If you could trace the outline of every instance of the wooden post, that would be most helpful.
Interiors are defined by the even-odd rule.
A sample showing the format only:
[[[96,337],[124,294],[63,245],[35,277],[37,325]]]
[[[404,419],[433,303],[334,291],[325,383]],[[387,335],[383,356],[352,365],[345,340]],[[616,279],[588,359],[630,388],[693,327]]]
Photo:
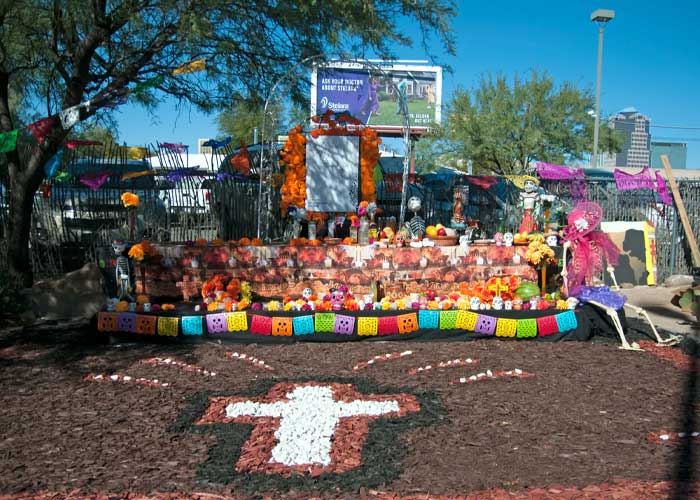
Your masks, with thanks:
[[[667,155],[661,155],[661,160],[664,166],[665,171],[676,206],[678,212],[691,250],[693,265],[700,268],[700,251],[686,211],[684,205],[683,201],[679,192],[672,172],[672,168],[668,159]]]

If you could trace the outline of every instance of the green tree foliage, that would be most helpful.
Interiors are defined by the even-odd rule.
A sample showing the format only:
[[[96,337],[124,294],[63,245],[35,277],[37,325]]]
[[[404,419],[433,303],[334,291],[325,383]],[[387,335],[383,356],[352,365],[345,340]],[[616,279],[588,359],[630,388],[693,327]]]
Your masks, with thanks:
[[[258,141],[262,140],[262,129],[264,104],[260,103],[239,100],[223,112],[219,114],[217,118],[219,131],[224,135],[233,137],[233,144],[245,143],[249,144],[253,143],[254,135],[254,129],[258,128]],[[277,103],[268,106],[266,121],[266,134],[270,134],[274,137],[287,134],[291,127],[308,119],[308,111],[297,105],[292,104],[286,111],[283,106]],[[268,136],[264,139],[268,140],[272,137]]]
[[[431,137],[421,145],[418,154],[425,159],[430,155],[441,163],[466,170],[466,159],[472,159],[475,171],[509,174],[526,172],[532,168],[534,160],[562,164],[584,160],[592,151],[594,120],[588,112],[594,107],[594,100],[591,93],[568,82],[556,87],[553,78],[533,71],[528,79],[514,78],[511,84],[505,77],[483,76],[474,90],[457,90],[448,106],[447,119],[442,128],[436,128]],[[619,150],[621,138],[601,122],[600,135],[600,152]]]
[[[453,0],[383,0],[367,1],[187,0],[0,0],[0,133],[25,126],[19,119],[32,115],[51,116],[64,109],[90,100],[90,106],[83,109],[83,120],[106,114],[129,99],[152,107],[165,95],[208,111],[223,109],[237,97],[262,101],[276,82],[286,76],[293,84],[288,88],[289,100],[302,101],[307,89],[304,84],[309,69],[301,63],[316,55],[315,61],[338,54],[363,54],[365,50],[380,57],[391,57],[391,47],[413,43],[398,27],[400,23],[413,23],[423,35],[423,46],[434,45],[435,40],[448,52],[454,52],[450,22],[456,13]],[[9,179],[8,262],[11,274],[27,286],[32,282],[28,245],[33,197],[44,178],[43,165],[55,154],[71,132],[56,122],[39,144],[25,133],[20,142],[28,144],[5,156]],[[173,75],[173,70],[188,62],[206,59],[206,71]],[[19,96],[18,106],[38,111],[34,114],[12,110],[10,96]],[[147,81],[152,87],[137,94],[132,90]]]

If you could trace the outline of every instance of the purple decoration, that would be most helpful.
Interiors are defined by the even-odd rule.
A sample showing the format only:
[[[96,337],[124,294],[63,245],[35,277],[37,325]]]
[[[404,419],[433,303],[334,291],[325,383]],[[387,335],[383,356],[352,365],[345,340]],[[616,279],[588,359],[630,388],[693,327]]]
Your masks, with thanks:
[[[355,319],[354,317],[336,314],[335,318],[334,329],[334,333],[350,335],[354,332]]]
[[[537,162],[536,167],[538,174],[541,179],[563,180],[584,179],[584,173],[582,168],[571,168],[559,165],[542,162]]]
[[[493,335],[495,331],[497,322],[497,318],[493,317],[486,316],[479,314],[477,317],[476,325],[474,330],[476,333],[480,333],[488,335]]]
[[[618,310],[622,308],[626,300],[625,296],[616,293],[612,291],[606,286],[593,287],[587,286],[580,286],[571,290],[570,295],[575,297],[582,302],[586,302],[593,301]]]
[[[666,205],[673,205],[672,199],[667,187],[664,179],[658,171],[656,173],[657,192],[662,202]]]
[[[190,168],[179,168],[175,170],[170,172],[166,175],[166,179],[171,182],[177,182],[181,181],[184,177],[189,176],[195,175],[197,171],[197,168],[192,167]]]
[[[171,143],[161,143],[159,146],[162,148],[164,148],[177,153],[182,153],[186,152],[189,147],[188,145]]]
[[[228,327],[227,322],[226,313],[220,313],[218,314],[210,314],[206,316],[207,328],[209,333],[220,333],[227,332]]]
[[[614,176],[618,190],[642,189],[640,188],[654,189],[654,179],[650,170],[648,167],[644,167],[641,171],[635,174],[630,174],[617,169],[614,170]]]
[[[120,313],[118,319],[118,330],[124,332],[130,332],[132,333],[136,331],[136,313]]]
[[[110,177],[111,173],[107,172],[90,172],[92,173],[87,173],[80,177],[79,181],[83,184],[88,187],[93,191],[97,191],[107,180]]]

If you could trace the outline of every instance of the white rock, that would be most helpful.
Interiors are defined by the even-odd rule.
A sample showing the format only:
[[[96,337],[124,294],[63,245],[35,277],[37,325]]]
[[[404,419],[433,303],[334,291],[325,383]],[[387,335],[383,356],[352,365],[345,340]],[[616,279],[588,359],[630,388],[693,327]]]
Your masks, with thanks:
[[[460,383],[466,383],[466,378],[464,377],[462,377],[459,379]]]
[[[515,374],[518,374],[519,375],[523,373],[524,372],[520,369],[516,368],[514,370]]]
[[[124,382],[125,381],[129,381],[132,380],[132,377],[127,375],[123,377]]]
[[[659,436],[660,439],[666,441],[664,440],[669,440],[670,436],[666,434],[663,434]]]
[[[119,376],[118,378],[118,375],[111,375],[110,378],[115,381],[118,380]]]

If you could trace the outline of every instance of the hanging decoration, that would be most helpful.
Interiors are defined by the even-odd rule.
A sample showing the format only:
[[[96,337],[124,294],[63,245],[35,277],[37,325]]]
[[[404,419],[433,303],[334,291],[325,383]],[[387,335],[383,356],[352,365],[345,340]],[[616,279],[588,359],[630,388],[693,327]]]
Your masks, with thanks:
[[[58,113],[59,119],[63,128],[66,130],[70,129],[78,123],[81,119],[81,109],[86,108],[89,112],[91,101],[87,101],[70,107],[62,110]]]
[[[44,166],[44,170],[46,178],[49,179],[56,173],[61,164],[64,152],[62,147],[55,155],[48,160]]]
[[[543,162],[537,162],[536,167],[537,173],[541,179],[551,180],[568,181],[570,184],[570,189],[572,197],[575,202],[586,200],[587,198],[584,170],[581,168],[571,168],[564,166]]]
[[[88,187],[93,191],[97,191],[107,180],[111,174],[110,172],[100,171],[102,172],[91,172],[87,173],[80,177],[79,182]]]
[[[125,180],[137,178],[149,175],[153,175],[156,173],[152,170],[141,170],[143,171],[129,172],[128,172],[122,175],[121,180]]]
[[[69,149],[73,149],[77,147],[96,146],[101,146],[104,144],[100,141],[80,140],[71,140],[66,143],[66,147]]]
[[[657,192],[661,201],[666,205],[674,205],[669,191],[664,179],[661,175],[659,171],[657,171],[656,176]]]
[[[5,153],[13,151],[16,149],[17,138],[18,134],[18,129],[14,129],[14,130],[0,134],[0,153]]]
[[[495,176],[466,176],[466,180],[471,184],[475,185],[485,190],[487,190],[498,182]]]
[[[187,74],[191,73],[205,70],[206,66],[206,59],[200,59],[185,64],[179,67],[172,71],[173,75]]]
[[[26,127],[34,136],[38,142],[41,142],[47,133],[49,132],[56,122],[56,116],[52,116],[40,120],[31,124]]]
[[[229,136],[228,137],[220,141],[219,141],[212,139],[206,141],[201,145],[206,147],[210,147],[215,151],[222,148],[226,146],[231,142],[232,138],[233,137]]]
[[[166,175],[166,179],[171,182],[178,182],[182,180],[186,177],[192,176],[197,174],[197,167],[190,167],[188,168],[179,168],[169,172]]]
[[[63,171],[56,173],[55,181],[58,182],[67,182],[71,180],[72,176],[69,172]]]
[[[159,145],[161,149],[162,148],[167,149],[176,153],[184,153],[188,150],[189,146],[179,143],[180,144],[172,143],[162,143]]]
[[[165,77],[163,75],[159,75],[154,77],[143,82],[137,84],[132,91],[133,94],[138,96],[140,94],[151,88],[156,87],[160,85],[165,81]]]
[[[616,168],[613,173],[616,183],[618,190],[642,189],[644,188],[654,190],[654,180],[651,171],[648,167],[644,167],[641,171],[635,174],[630,174]]]

